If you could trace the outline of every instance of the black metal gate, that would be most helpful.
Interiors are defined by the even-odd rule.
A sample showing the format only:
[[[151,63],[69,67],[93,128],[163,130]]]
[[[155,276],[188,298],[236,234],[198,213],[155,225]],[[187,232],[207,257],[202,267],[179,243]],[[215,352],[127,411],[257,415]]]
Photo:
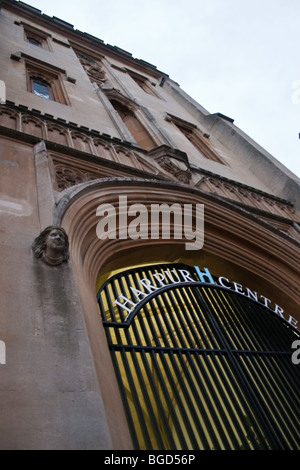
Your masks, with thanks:
[[[300,449],[300,366],[292,364],[292,342],[300,337],[299,333],[285,321],[261,304],[215,284],[206,284],[199,282],[194,268],[180,264],[166,264],[136,268],[113,276],[99,290],[97,298],[134,445],[136,449],[178,450],[215,449]]]

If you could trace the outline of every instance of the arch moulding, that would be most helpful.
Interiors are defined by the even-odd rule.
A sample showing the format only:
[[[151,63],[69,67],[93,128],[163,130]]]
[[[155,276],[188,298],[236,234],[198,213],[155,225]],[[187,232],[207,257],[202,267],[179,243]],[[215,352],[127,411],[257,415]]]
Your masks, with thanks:
[[[257,277],[262,283],[266,282],[282,293],[288,300],[288,307],[295,318],[299,320],[300,246],[295,240],[244,210],[214,196],[176,183],[134,178],[104,178],[77,185],[64,191],[55,209],[54,222],[64,228],[69,236],[70,248],[70,258],[82,306],[103,401],[104,401],[112,437],[119,449],[129,449],[131,441],[123,408],[107,344],[96,301],[96,284],[99,273],[106,271],[108,265],[118,268],[118,262],[126,252],[131,254],[138,251],[141,265],[144,261],[140,253],[151,251],[156,254],[156,261],[164,261],[164,253],[174,250],[174,262],[178,257],[185,258],[185,240],[117,239],[100,240],[95,233],[99,218],[96,214],[97,207],[102,204],[112,204],[118,213],[119,196],[126,195],[128,206],[139,202],[149,207],[151,203],[184,204],[204,204],[204,249],[193,252],[193,259],[200,260],[203,252],[233,264]]]

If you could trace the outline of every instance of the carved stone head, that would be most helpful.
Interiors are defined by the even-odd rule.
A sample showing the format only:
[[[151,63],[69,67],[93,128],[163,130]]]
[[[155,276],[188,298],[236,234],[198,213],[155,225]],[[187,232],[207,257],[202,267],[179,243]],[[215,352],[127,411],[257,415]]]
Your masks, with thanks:
[[[43,262],[49,265],[54,266],[60,265],[63,262],[67,262],[69,258],[69,246],[68,237],[65,231],[62,227],[56,226],[49,226],[42,231],[39,236],[35,238],[32,248],[34,254],[37,258],[41,258]]]

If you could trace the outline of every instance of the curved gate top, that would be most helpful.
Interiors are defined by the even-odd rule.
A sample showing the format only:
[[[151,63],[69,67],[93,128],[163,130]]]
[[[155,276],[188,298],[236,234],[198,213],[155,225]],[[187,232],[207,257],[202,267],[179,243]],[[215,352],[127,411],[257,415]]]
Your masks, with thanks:
[[[160,264],[132,269],[118,274],[108,279],[98,292],[97,299],[124,405],[135,449],[179,450],[258,449],[300,449],[300,368],[291,362],[292,344],[300,335],[298,331],[268,308],[243,294],[215,284],[210,272],[206,270],[206,282],[200,282],[197,268],[181,264]]]

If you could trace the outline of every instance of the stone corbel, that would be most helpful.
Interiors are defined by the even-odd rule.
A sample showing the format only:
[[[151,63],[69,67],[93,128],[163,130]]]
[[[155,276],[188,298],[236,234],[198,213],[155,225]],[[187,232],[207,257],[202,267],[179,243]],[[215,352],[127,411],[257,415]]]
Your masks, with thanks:
[[[169,147],[164,145],[151,150],[149,153],[153,158],[160,166],[164,170],[168,173],[172,174],[177,180],[185,184],[189,184],[192,178],[192,172],[188,160],[187,154],[178,150]]]
[[[48,226],[42,231],[38,237],[36,237],[32,245],[32,249],[34,254],[36,258],[40,259],[46,264],[50,266],[56,266],[60,265],[64,262],[67,262],[69,258],[69,244],[68,237],[65,231],[62,227],[58,226]]]

